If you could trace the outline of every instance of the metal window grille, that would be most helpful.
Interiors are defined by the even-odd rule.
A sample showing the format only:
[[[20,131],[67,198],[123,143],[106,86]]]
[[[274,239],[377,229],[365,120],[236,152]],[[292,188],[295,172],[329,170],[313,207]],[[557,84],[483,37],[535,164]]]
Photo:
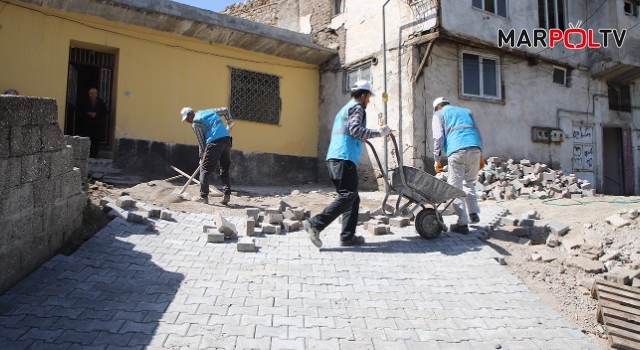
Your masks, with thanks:
[[[234,119],[250,121],[262,123],[279,125],[280,121],[281,110],[282,104],[280,96],[280,78],[274,75],[256,72],[235,68],[231,68],[231,79],[230,112]]]
[[[438,0],[401,0],[410,5],[413,15],[416,20],[424,20],[428,16],[437,12]]]
[[[103,67],[107,68],[111,68],[114,66],[115,58],[114,54],[109,54],[95,51],[77,48],[71,48],[70,53],[69,59],[71,63],[78,63],[83,64]]]

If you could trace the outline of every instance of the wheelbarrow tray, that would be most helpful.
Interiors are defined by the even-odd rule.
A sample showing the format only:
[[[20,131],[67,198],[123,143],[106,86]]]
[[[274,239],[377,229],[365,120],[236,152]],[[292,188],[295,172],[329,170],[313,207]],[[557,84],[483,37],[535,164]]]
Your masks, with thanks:
[[[438,204],[446,202],[452,199],[465,196],[464,191],[452,186],[421,170],[413,167],[403,166],[404,175],[407,186],[402,193],[405,197],[417,202],[424,201],[434,204]],[[395,191],[400,191],[403,186],[398,167],[389,171],[391,181],[390,185]]]

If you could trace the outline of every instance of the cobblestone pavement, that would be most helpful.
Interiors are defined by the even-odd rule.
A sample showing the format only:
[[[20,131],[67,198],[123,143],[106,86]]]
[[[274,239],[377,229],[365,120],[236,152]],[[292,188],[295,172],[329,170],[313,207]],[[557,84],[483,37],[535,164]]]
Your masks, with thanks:
[[[337,222],[323,232],[324,247],[320,251],[312,245],[303,231],[255,238],[258,248],[256,253],[239,253],[234,242],[207,244],[201,226],[212,219],[212,215],[178,214],[175,222],[159,221],[154,232],[147,232],[143,226],[116,219],[69,257],[58,255],[0,297],[0,349],[133,349],[137,348],[208,349],[394,349],[600,349],[597,345],[549,307],[494,259],[499,254],[481,241],[477,232],[468,235],[446,234],[429,241],[419,238],[413,226],[394,230],[392,235],[374,237],[365,233],[367,244],[356,248],[339,247]],[[495,221],[501,209],[483,209],[483,225]],[[243,219],[231,218],[239,227]]]

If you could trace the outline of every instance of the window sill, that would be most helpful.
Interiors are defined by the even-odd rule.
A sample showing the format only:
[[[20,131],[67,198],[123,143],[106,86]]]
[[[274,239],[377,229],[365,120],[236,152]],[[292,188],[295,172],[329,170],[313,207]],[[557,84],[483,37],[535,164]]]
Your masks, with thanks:
[[[510,22],[510,18],[509,17],[505,17],[482,9],[472,6],[470,7],[475,10],[481,12],[481,13],[490,15],[500,19],[506,20],[506,21]]]
[[[494,98],[478,96],[460,94],[459,97],[460,100],[472,101],[490,103],[505,105],[505,101],[501,98]]]

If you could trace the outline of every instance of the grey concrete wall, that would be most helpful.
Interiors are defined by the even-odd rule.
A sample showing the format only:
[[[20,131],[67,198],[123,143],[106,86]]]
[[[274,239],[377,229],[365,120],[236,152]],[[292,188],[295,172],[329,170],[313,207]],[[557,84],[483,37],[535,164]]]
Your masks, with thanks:
[[[3,271],[0,275],[0,294],[34,270],[42,263],[52,257],[63,244],[82,223],[82,213],[87,201],[86,195],[82,190],[82,177],[80,169],[74,167],[74,149],[67,144],[57,122],[57,107],[55,99],[36,98],[0,95],[0,267]]]
[[[135,139],[117,138],[116,143],[114,166],[122,170],[129,175],[138,175],[147,180],[165,179],[177,175],[169,166],[174,166],[190,174],[198,167],[198,146]],[[317,181],[317,165],[315,157],[305,157],[255,152],[247,153],[237,150],[232,150],[231,179],[232,188],[236,185],[291,185],[304,184]],[[213,185],[220,186],[218,176],[214,175]]]

